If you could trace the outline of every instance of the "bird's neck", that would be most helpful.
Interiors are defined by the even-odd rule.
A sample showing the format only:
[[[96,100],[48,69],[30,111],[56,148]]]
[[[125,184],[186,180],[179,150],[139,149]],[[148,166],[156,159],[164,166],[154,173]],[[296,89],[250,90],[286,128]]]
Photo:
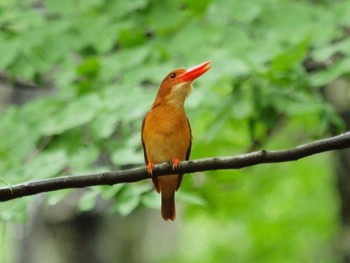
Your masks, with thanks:
[[[158,100],[156,99],[153,104],[152,107],[152,109],[160,107],[163,108],[173,109],[180,110],[184,110],[184,100],[178,100],[180,101],[172,100]]]
[[[192,87],[191,83],[182,83],[172,88],[170,92],[166,94],[159,92],[154,102],[153,107],[156,105],[162,105],[177,108],[184,109],[184,103],[187,97],[191,92],[192,91]]]

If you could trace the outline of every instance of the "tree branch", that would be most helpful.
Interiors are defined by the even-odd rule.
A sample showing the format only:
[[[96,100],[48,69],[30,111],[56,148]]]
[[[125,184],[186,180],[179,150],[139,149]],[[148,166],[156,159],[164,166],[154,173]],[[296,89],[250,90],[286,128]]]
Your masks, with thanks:
[[[187,161],[180,162],[178,168],[174,171],[170,162],[154,165],[153,176],[158,176],[170,174],[198,172],[211,170],[232,169],[238,169],[264,163],[270,163],[294,161],[312,155],[328,151],[350,148],[350,131],[340,135],[320,140],[289,149],[285,150],[271,151],[263,150],[231,157],[218,157]],[[72,188],[79,188],[100,185],[109,185],[134,182],[150,178],[148,174],[145,166],[143,167],[119,171],[77,176],[65,176],[34,181],[18,184],[11,187],[6,187],[0,188],[0,201],[6,201],[22,197],[50,191]]]

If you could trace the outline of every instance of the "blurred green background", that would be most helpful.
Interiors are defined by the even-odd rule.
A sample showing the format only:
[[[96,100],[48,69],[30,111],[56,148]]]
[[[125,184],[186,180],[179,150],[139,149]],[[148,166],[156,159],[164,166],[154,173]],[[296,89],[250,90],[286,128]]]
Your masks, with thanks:
[[[186,102],[186,109],[191,123],[194,138],[191,159],[234,155],[260,149],[284,149],[342,132],[349,126],[350,20],[350,1],[326,0],[253,0],[249,1],[205,0],[162,1],[150,0],[1,0],[0,6],[0,183],[4,186],[63,175],[78,175],[95,172],[123,169],[143,165],[143,156],[140,139],[141,121],[152,103],[160,83],[166,74],[175,68],[192,66],[208,60],[212,60],[212,69],[195,83],[195,89]],[[264,165],[233,171],[217,171],[186,175],[177,197],[178,216],[175,223],[162,222],[159,211],[160,201],[149,180],[127,185],[93,187],[77,191],[65,190],[0,203],[0,263],[33,262],[209,262],[350,262],[350,208],[349,150],[318,155],[294,162]]]

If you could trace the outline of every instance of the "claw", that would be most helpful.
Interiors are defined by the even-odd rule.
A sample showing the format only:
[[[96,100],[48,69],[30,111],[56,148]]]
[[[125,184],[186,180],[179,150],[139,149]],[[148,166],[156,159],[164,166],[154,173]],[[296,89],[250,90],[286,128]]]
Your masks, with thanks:
[[[173,166],[172,164],[173,170],[177,169],[178,165],[180,161],[179,159],[174,159],[172,160]]]
[[[152,176],[153,174],[153,165],[154,167],[153,163],[148,163],[147,166],[147,170],[149,175]]]
[[[147,169],[150,176],[154,175],[153,174],[153,168],[154,164],[150,162],[149,162],[147,166]]]

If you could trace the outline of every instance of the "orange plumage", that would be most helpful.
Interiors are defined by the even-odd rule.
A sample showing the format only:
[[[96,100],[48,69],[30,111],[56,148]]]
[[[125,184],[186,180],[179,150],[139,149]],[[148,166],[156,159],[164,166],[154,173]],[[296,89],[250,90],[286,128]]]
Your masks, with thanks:
[[[192,138],[190,125],[184,109],[184,102],[186,98],[192,90],[192,82],[200,76],[210,69],[208,61],[197,66],[187,69],[177,69],[169,73],[163,80],[151,109],[144,118],[142,125],[142,142],[146,165],[151,176],[153,164],[172,161],[174,169],[178,165],[179,161],[188,160],[190,155]],[[177,175],[170,175],[157,177],[152,175],[152,179],[156,190],[161,193],[162,201],[161,213],[164,220],[175,220],[175,199],[174,201],[175,192],[180,186],[183,174]]]

